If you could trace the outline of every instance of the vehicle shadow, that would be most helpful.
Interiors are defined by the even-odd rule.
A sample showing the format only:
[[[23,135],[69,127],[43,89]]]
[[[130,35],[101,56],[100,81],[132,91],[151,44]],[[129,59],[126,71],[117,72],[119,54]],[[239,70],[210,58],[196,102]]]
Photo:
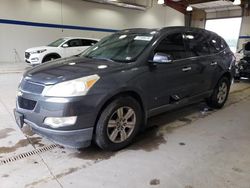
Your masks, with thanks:
[[[142,150],[148,152],[150,152],[158,149],[161,144],[166,144],[167,142],[165,134],[170,134],[173,130],[189,124],[196,119],[203,118],[207,112],[211,111],[205,103],[199,103],[183,107],[179,109],[164,113],[153,117],[148,120],[147,128],[139,133],[134,140],[132,144],[122,150],[118,152],[112,152],[104,151],[99,148],[94,144],[87,148],[81,149],[76,152],[72,154],[74,158],[75,157],[85,160],[92,160],[97,161],[102,160],[106,160],[119,153],[134,150]],[[195,113],[195,117],[191,119],[187,117],[194,115]],[[172,126],[177,122],[177,126]]]
[[[211,109],[207,107],[208,106],[204,103],[198,103],[186,106],[185,106],[181,108],[164,113],[161,114],[153,117],[148,120],[148,123],[146,129],[137,136],[134,141],[127,149],[138,150],[151,151],[155,150],[159,148],[159,145],[167,143],[167,139],[163,135],[170,134],[176,129],[187,125],[200,118],[203,118],[207,112],[211,111]],[[191,118],[189,117],[194,116]]]

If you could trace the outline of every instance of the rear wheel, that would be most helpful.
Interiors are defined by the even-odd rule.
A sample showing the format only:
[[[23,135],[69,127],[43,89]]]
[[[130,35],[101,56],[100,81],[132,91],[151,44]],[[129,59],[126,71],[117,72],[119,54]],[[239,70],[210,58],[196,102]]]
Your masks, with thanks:
[[[214,90],[213,93],[207,101],[208,106],[212,107],[213,108],[222,108],[227,100],[230,88],[230,82],[228,78],[226,77],[222,77],[219,81]]]
[[[95,135],[95,141],[99,147],[105,150],[118,150],[123,148],[132,142],[133,138],[135,137],[138,132],[141,123],[142,117],[142,111],[140,106],[138,102],[134,98],[125,96],[127,97],[120,97],[111,102],[102,112],[96,126]]]

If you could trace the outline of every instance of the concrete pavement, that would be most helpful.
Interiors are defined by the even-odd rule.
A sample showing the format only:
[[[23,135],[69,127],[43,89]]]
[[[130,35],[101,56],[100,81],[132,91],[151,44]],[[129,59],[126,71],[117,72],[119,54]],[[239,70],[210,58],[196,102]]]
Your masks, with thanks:
[[[28,154],[22,158],[0,165],[0,187],[6,188],[25,187],[60,187],[113,188],[122,187],[143,188],[147,187],[194,188],[209,188],[213,187],[228,188],[250,188],[250,118],[249,114],[250,106],[250,82],[243,82],[233,85],[229,99],[226,105],[222,110],[214,111],[207,109],[205,104],[201,103],[163,114],[150,119],[149,124],[150,128],[140,134],[132,145],[125,149],[118,152],[105,152],[94,146],[81,150],[76,150],[57,147],[47,148],[55,144],[34,134],[26,129],[25,134],[17,128],[13,118],[12,111],[15,105],[16,90],[21,74],[0,74],[0,162],[23,154]],[[48,151],[35,152],[44,148]]]
[[[15,73],[21,73],[30,68],[31,66],[24,62],[0,62],[0,74]]]

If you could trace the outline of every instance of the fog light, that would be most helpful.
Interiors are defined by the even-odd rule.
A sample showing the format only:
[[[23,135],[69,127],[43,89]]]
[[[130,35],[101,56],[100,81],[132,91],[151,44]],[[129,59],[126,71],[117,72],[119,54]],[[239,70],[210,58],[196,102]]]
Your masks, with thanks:
[[[36,62],[39,61],[39,58],[32,58],[31,60],[32,62]]]
[[[67,126],[74,125],[76,123],[77,117],[78,116],[73,116],[71,117],[49,117],[45,118],[44,123],[44,124],[49,126],[53,128],[55,128]]]

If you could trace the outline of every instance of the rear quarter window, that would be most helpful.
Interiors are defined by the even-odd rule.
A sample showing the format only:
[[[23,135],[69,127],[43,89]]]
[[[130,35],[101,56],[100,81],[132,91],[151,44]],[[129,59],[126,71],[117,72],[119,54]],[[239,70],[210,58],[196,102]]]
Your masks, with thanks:
[[[214,35],[210,35],[209,39],[208,37],[208,42],[210,47],[210,51],[212,54],[221,52],[223,50],[228,47],[228,46],[224,40],[224,39],[221,38],[221,37]]]

